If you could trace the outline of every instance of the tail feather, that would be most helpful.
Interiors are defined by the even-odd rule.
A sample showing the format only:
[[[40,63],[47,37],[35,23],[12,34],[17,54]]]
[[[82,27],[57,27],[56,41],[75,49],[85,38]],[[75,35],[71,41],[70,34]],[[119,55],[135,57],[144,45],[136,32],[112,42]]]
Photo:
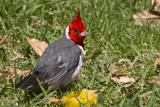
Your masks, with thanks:
[[[22,80],[18,82],[15,86],[15,88],[19,88],[24,89],[33,90],[37,88],[38,86],[38,82],[35,75],[29,75]]]

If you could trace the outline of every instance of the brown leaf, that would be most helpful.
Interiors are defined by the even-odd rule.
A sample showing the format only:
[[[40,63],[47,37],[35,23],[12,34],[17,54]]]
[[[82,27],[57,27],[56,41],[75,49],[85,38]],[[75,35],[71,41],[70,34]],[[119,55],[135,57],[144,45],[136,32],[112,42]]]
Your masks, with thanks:
[[[156,86],[160,87],[160,78],[157,76],[153,76],[151,81],[149,82],[153,85],[157,85]]]
[[[156,63],[159,67],[160,65],[160,55],[159,53],[159,57],[156,61]]]
[[[24,79],[25,77],[29,75],[31,71],[29,70],[25,70],[27,71],[23,71],[23,73],[21,77],[20,76],[20,80]]]
[[[129,32],[130,37],[133,37],[134,35],[130,33]]]
[[[33,21],[31,24],[32,27],[36,28],[40,28],[41,24],[41,22],[43,26],[47,26],[46,25],[45,23],[40,21],[41,20],[35,20],[37,21]]]
[[[112,77],[111,79],[119,84],[128,83],[124,86],[127,87],[128,87],[132,85],[136,80],[134,78],[124,77],[124,76],[119,78],[117,77]]]
[[[57,99],[54,97],[50,98],[48,100],[53,103],[60,103],[58,102],[62,99]]]
[[[108,67],[107,71],[111,72],[112,77],[116,77],[115,76],[123,74],[124,70],[125,71],[122,67],[121,69],[119,65],[114,65],[110,64],[106,66]]]
[[[156,25],[160,24],[160,18],[159,20],[160,16],[160,11],[158,11],[150,9],[148,9],[141,11],[136,13],[136,14],[133,15],[134,20],[135,18],[135,23],[139,25],[143,25],[143,21],[146,25],[147,24],[151,23],[153,26],[158,26]]]
[[[152,0],[152,5],[154,5],[154,9],[157,10],[159,10],[160,4],[160,0]]]
[[[9,37],[9,35],[7,35],[2,38],[0,38],[0,45],[8,43]]]
[[[110,65],[112,69],[113,70],[108,69],[110,70],[107,70],[111,72],[111,79],[121,85],[121,84],[125,83],[126,84],[125,87],[128,87],[132,85],[136,80],[134,78],[126,76],[126,75],[130,75],[132,73],[127,71],[123,68],[120,67],[123,66],[127,66],[128,68],[132,68],[133,65],[131,61],[127,59],[120,59],[118,62],[119,65]]]
[[[2,77],[2,73],[0,73],[0,79]]]
[[[42,41],[42,42],[38,40],[33,38],[33,39],[30,40],[27,36],[26,38],[27,40],[32,47],[35,51],[37,55],[41,56],[46,48],[48,47],[48,44],[44,41]]]
[[[19,59],[24,58],[24,55],[19,53],[18,51],[18,47],[15,49],[10,48],[10,50],[12,54],[10,54],[12,60],[18,59],[21,58]]]
[[[54,23],[53,25],[57,30],[61,30],[57,23]]]
[[[103,36],[98,39],[101,41],[103,41],[105,38],[105,36]]]
[[[118,77],[111,77],[111,79],[119,84],[121,84],[121,82]]]
[[[16,68],[16,69],[14,67],[10,67],[12,68],[7,68],[9,69],[5,70],[4,69],[3,76],[1,70],[0,73],[0,77],[4,76],[3,77],[6,79],[9,75],[11,77],[9,78],[14,78],[15,76],[15,69],[16,71],[16,73],[19,74],[22,72],[20,69]]]
[[[134,78],[124,77],[120,77],[120,82],[125,83],[131,82],[135,82],[135,79]]]
[[[20,69],[15,69],[16,68],[12,67],[8,69],[7,74],[11,76],[11,78],[15,77],[15,70],[16,70],[16,73],[19,74],[22,72]]]
[[[112,76],[112,77],[116,77],[118,75],[123,74],[124,70],[122,69],[116,69],[111,72]]]
[[[144,100],[147,102],[151,101],[150,100],[150,96],[146,95],[148,96],[144,96]]]
[[[124,77],[120,77],[120,81],[123,83],[128,83],[124,86],[127,87],[128,87],[132,85],[136,80],[134,78]]]

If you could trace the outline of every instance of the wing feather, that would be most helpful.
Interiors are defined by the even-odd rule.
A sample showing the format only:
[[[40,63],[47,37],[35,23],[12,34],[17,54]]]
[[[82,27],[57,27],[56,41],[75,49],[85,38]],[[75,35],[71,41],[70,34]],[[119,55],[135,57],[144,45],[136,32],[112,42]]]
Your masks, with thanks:
[[[81,50],[79,48],[75,43],[71,42],[68,43],[71,44],[67,47],[63,47],[58,49],[54,47],[51,44],[49,48],[47,48],[45,52],[40,59],[35,68],[33,71],[33,74],[35,74],[35,72],[34,71],[39,72],[41,73],[36,76],[39,77],[43,77],[43,75],[39,76],[37,76],[44,72],[47,73],[45,77],[42,81],[44,81],[47,85],[48,83],[49,88],[58,88],[68,83],[68,80],[69,82],[71,78],[73,73],[77,67],[79,63],[79,59],[81,54]],[[53,45],[55,45],[54,43]]]

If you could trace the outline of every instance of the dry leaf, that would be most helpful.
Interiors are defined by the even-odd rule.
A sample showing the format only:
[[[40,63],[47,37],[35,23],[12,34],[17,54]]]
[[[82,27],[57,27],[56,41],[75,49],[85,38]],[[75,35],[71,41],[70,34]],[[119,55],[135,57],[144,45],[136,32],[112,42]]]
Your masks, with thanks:
[[[120,82],[125,83],[131,82],[135,82],[135,79],[134,78],[124,77],[120,77]]]
[[[9,35],[7,35],[2,38],[0,38],[0,45],[8,43],[9,37]]]
[[[120,66],[114,65],[112,65],[112,67],[113,71],[112,72],[109,68],[108,72],[109,70],[111,73],[111,79],[121,85],[121,84],[126,83],[125,87],[128,87],[132,85],[136,80],[134,78],[130,78],[123,75],[127,75],[125,74],[129,75],[128,74],[130,75],[130,72],[128,72],[124,69],[119,67],[121,66],[125,66],[123,65],[130,67],[131,69],[133,65],[130,60],[126,59],[121,59],[118,61],[119,65]],[[122,77],[117,77],[120,75]]]
[[[156,86],[160,87],[160,78],[157,76],[153,76],[151,81],[149,82],[153,85],[157,85]]]
[[[123,74],[124,70],[122,69],[116,69],[111,72],[113,78],[114,77],[118,75]]]
[[[156,65],[160,66],[160,55],[159,53],[159,57],[156,61]]]
[[[99,41],[103,41],[105,38],[105,36],[103,36],[99,38]]]
[[[122,76],[124,77],[120,77],[120,79],[117,77],[112,77],[111,79],[121,85],[121,84],[126,83],[128,83],[124,86],[127,87],[128,87],[132,85],[136,80],[132,77],[133,78],[126,77]]]
[[[36,21],[38,20],[34,21],[31,23],[32,28],[33,27],[36,28],[40,28],[40,27],[41,23],[40,25],[41,21],[40,20]],[[43,21],[42,24],[43,26],[47,26],[46,25]]]
[[[10,78],[14,78],[15,76],[15,69],[16,71],[16,72],[18,75],[21,74],[23,75],[20,77],[21,80],[28,75],[29,75],[30,71],[31,70],[27,70],[22,72],[20,69],[16,68],[16,69],[13,67],[10,68],[9,67],[7,71],[6,69],[3,73],[3,76],[0,70],[0,77],[4,76],[4,78],[8,78],[6,77],[10,76]]]
[[[53,25],[57,30],[61,30],[57,23],[54,23]]]
[[[42,41],[42,42],[38,40],[33,38],[33,39],[30,40],[27,36],[26,38],[27,40],[32,47],[35,51],[37,55],[41,56],[46,48],[48,47],[48,44],[44,41]]]
[[[2,76],[2,73],[0,73],[1,76],[0,77],[4,76],[2,77],[7,78],[9,75],[11,79],[12,78],[15,77],[15,70],[16,70],[16,73],[19,74],[21,73],[21,70],[17,68],[15,69],[14,67],[13,67],[9,68],[9,69],[4,71]]]
[[[154,5],[154,9],[157,10],[159,10],[160,4],[160,0],[152,0],[152,5]]]
[[[2,77],[2,73],[0,73],[0,79]]]
[[[20,76],[20,80],[24,79],[25,77],[29,75],[31,71],[29,70],[25,70],[27,71],[23,71],[23,73],[21,77]]]
[[[130,37],[133,37],[134,35],[130,33],[129,32]]]
[[[121,84],[121,81],[117,78],[119,77],[111,77],[111,79],[119,84]]]
[[[56,99],[54,96],[53,98],[49,98],[48,100],[53,103],[57,103],[62,100],[60,99]]]
[[[24,58],[24,55],[23,55],[17,52],[19,51],[17,49],[19,48],[14,49],[10,48],[11,53],[13,53],[15,54],[11,54],[11,60],[19,59],[20,58]]]
[[[133,15],[134,20],[135,18],[135,23],[139,25],[143,25],[143,21],[145,24],[152,23],[153,26],[158,26],[156,25],[160,24],[160,18],[159,20],[160,16],[160,11],[158,11],[150,9],[148,9],[141,11],[136,13],[136,14]]]
[[[132,85],[136,80],[132,77],[133,78],[125,77],[120,77],[120,81],[123,83],[129,83],[124,86],[127,87],[128,87]]]
[[[16,71],[16,73],[19,74],[22,72],[20,69],[16,69],[14,67],[10,67],[12,68],[9,68],[7,72],[11,77],[11,78],[15,77],[15,69]]]
[[[151,101],[150,100],[150,98],[147,94],[147,96],[144,96],[144,100],[147,102]]]
[[[125,71],[122,67],[121,69],[119,65],[115,65],[109,64],[107,66],[108,69],[106,70],[109,72],[111,72],[112,76],[114,76],[118,75],[123,74],[123,71]]]

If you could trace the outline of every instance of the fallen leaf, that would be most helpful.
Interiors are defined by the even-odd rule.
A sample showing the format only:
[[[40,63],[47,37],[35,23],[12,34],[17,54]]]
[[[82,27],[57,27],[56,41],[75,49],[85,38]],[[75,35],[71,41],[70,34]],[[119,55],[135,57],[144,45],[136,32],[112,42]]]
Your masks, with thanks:
[[[2,38],[0,38],[0,45],[8,43],[9,37],[9,35],[7,35]]]
[[[20,76],[20,80],[24,79],[25,77],[29,75],[31,71],[29,70],[25,70],[27,71],[23,71],[23,73],[21,77]]]
[[[14,60],[24,58],[24,55],[23,55],[18,52],[18,48],[14,49],[10,48],[10,50],[12,54],[9,56],[11,56],[11,60]]]
[[[111,77],[111,79],[119,84],[121,84],[121,82],[118,77]]]
[[[125,71],[122,67],[121,69],[119,65],[114,65],[111,64],[107,65],[108,70],[107,68],[108,73],[109,72],[111,72],[112,77],[116,77],[115,76],[123,74],[124,70]]]
[[[32,47],[35,51],[37,55],[41,56],[46,48],[48,47],[48,44],[44,41],[42,41],[42,42],[38,40],[33,38],[33,39],[30,40],[27,36],[26,38],[27,40]]]
[[[57,102],[61,101],[61,99],[57,99],[54,97],[50,98],[48,100],[53,103],[59,103]]]
[[[111,79],[116,82],[120,85],[125,83],[125,87],[129,87],[130,86],[136,81],[133,77],[128,77],[129,74],[131,76],[131,72],[126,71],[124,68],[124,66],[128,68],[132,68],[133,65],[131,61],[127,59],[121,59],[119,60],[117,65],[115,65],[109,64],[111,65],[107,66],[111,68],[106,71],[109,71],[111,74]]]
[[[128,83],[124,86],[127,87],[131,86],[135,81],[136,83],[136,80],[132,77],[133,78],[125,77],[120,77],[120,81],[123,83]]]
[[[160,65],[160,55],[159,53],[159,57],[156,61],[156,63],[159,67]]]
[[[112,76],[112,77],[116,77],[118,75],[123,74],[124,70],[122,69],[116,69],[111,72]]]
[[[138,12],[137,13],[133,15],[134,20],[135,18],[135,23],[138,25],[143,25],[143,21],[146,25],[147,24],[151,23],[153,26],[158,26],[156,25],[160,24],[160,18],[159,20],[160,16],[160,11],[158,11],[151,9],[145,9],[145,10]]]
[[[36,28],[40,28],[41,24],[41,21],[39,20],[35,20],[37,21],[33,21],[31,24],[32,27]],[[46,25],[43,21],[42,24],[43,26],[47,26]]]
[[[91,58],[84,58],[83,61],[83,63],[86,63],[91,61]]]
[[[154,5],[154,9],[157,10],[159,10],[160,4],[160,0],[152,0],[152,5]]]
[[[126,83],[125,87],[129,87],[130,86],[135,82],[137,81],[132,77],[133,78],[125,77],[124,76],[119,78],[117,77],[111,77],[111,79],[121,85],[121,84]]]
[[[11,77],[9,78],[14,78],[15,76],[15,69],[16,71],[16,73],[19,74],[22,72],[20,69],[16,68],[16,69],[14,67],[10,67],[12,68],[8,68],[6,71],[5,69],[2,76],[2,72],[1,70],[0,73],[1,76],[0,77],[4,77],[5,79],[9,76]]]
[[[57,23],[54,23],[53,25],[57,30],[61,30]]]
[[[157,76],[153,76],[150,82],[151,84],[156,86],[160,87],[160,78]]]
[[[103,36],[99,38],[99,41],[103,41],[105,38],[105,36]]]
[[[148,96],[144,96],[144,100],[147,102],[151,101],[150,100],[150,96],[146,95]]]
[[[16,68],[16,69],[14,67],[10,67],[12,68],[8,68],[7,70],[4,70],[3,75],[2,74],[0,70],[0,77],[2,77],[2,76],[6,79],[7,79],[7,78],[9,75],[11,79],[15,77],[15,69],[17,74],[19,74],[17,75],[22,74],[20,78],[21,80],[28,75],[29,75],[30,71],[31,70],[27,70],[22,72],[20,69]]]
[[[120,77],[120,82],[122,83],[135,82],[135,79],[134,78],[124,77]]]
[[[15,69],[16,68],[12,67],[7,70],[7,75],[8,73],[11,77],[11,78],[15,77],[15,70],[16,70],[16,73],[19,74],[22,72],[20,69]]]
[[[133,37],[134,35],[130,33],[129,32],[130,37]]]
[[[0,73],[0,79],[2,77],[2,73]]]

